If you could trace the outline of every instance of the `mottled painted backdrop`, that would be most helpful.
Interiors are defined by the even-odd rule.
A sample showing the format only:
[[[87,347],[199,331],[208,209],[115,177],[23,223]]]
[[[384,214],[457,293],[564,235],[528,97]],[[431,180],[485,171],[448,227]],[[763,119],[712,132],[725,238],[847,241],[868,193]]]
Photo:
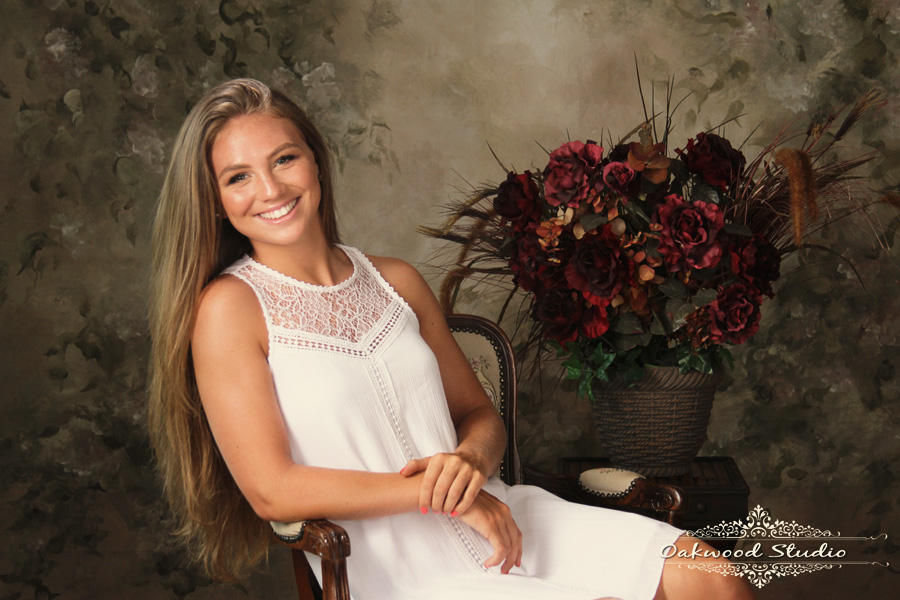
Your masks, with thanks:
[[[275,551],[270,571],[236,587],[212,583],[186,564],[169,533],[171,521],[160,499],[143,426],[147,349],[146,302],[149,223],[173,136],[187,110],[210,85],[245,74],[268,81],[304,104],[330,139],[341,165],[339,206],[345,240],[368,251],[428,264],[441,248],[414,232],[417,225],[440,221],[438,206],[470,183],[503,178],[486,145],[520,170],[545,161],[543,150],[572,139],[625,134],[641,117],[633,59],[636,53],[646,83],[675,76],[677,95],[691,94],[676,116],[677,133],[685,138],[736,115],[725,134],[742,140],[759,124],[748,153],[794,116],[844,102],[875,85],[886,93],[886,106],[859,127],[853,145],[877,152],[869,185],[883,189],[900,183],[900,66],[900,11],[895,0],[650,0],[612,1],[237,0],[186,2],[143,0],[1,0],[0,16],[0,598],[291,598],[294,593],[286,552]],[[769,507],[774,516],[850,535],[888,533],[870,556],[893,567],[849,566],[774,582],[759,593],[761,598],[885,598],[900,589],[900,465],[900,323],[899,260],[877,248],[863,229],[850,223],[821,233],[820,242],[850,257],[866,285],[861,288],[846,265],[832,260],[785,282],[777,300],[766,305],[762,333],[736,352],[737,370],[716,404],[705,453],[735,456],[752,490],[751,501]],[[557,456],[601,452],[587,419],[588,407],[560,389],[539,400],[526,392],[520,444],[526,460],[551,467]]]

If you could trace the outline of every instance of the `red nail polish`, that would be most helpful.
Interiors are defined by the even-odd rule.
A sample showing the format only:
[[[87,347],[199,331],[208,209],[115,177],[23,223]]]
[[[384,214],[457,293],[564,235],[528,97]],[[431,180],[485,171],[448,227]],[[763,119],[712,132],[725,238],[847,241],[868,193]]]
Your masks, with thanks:
[[[426,514],[427,514],[428,510],[426,507],[421,507],[420,510],[423,515]]]
[[[455,510],[450,513],[450,517],[456,517],[458,514],[459,513]]]

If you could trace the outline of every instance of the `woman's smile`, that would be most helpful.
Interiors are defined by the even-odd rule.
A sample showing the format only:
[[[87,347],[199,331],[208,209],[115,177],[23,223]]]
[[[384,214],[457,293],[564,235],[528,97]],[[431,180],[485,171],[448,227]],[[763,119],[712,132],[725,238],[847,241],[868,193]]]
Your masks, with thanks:
[[[289,214],[297,204],[300,198],[295,198],[279,208],[266,212],[257,214],[257,216],[270,221],[275,221]]]

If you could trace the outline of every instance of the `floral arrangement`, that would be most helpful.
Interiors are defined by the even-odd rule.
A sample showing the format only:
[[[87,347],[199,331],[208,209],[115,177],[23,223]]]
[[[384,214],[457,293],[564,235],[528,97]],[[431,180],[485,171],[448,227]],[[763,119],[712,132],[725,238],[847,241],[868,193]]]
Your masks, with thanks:
[[[654,120],[649,118],[621,141],[606,148],[593,141],[570,141],[552,151],[543,170],[509,171],[500,185],[477,189],[469,198],[450,207],[450,219],[440,228],[421,228],[425,234],[459,243],[463,247],[440,292],[445,311],[450,312],[463,281],[492,281],[510,288],[500,319],[516,295],[522,296],[519,324],[528,322],[525,348],[553,346],[562,357],[569,377],[579,380],[579,392],[590,397],[593,379],[607,380],[616,373],[631,382],[641,377],[646,365],[671,366],[708,373],[731,361],[727,347],[744,343],[759,330],[761,304],[772,296],[783,258],[802,247],[813,223],[838,219],[832,208],[856,197],[845,192],[855,169],[869,160],[865,155],[848,160],[834,160],[832,149],[879,98],[872,93],[851,107],[837,129],[838,110],[800,131],[787,126],[752,162],[724,136],[702,131],[669,154],[671,118],[667,119],[657,142]]]

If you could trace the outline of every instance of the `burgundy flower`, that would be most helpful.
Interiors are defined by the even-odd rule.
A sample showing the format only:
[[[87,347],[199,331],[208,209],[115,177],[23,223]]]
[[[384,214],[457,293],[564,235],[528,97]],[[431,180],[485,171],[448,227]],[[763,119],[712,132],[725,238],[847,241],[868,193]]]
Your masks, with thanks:
[[[539,256],[543,254],[533,223],[514,237],[511,243],[511,254],[509,260],[509,265],[514,277],[513,282],[527,292],[535,289],[538,281]]]
[[[563,205],[574,208],[587,198],[591,191],[598,191],[602,184],[599,177],[600,173],[594,176],[602,159],[603,148],[592,142],[584,143],[575,141],[564,144],[551,153],[549,162],[544,174],[545,197],[548,204],[555,206]]]
[[[718,298],[706,307],[710,318],[709,326],[710,332],[709,340],[714,343],[723,343],[742,344],[759,330],[760,306],[763,300],[762,296],[755,288],[742,284],[734,284],[721,292]]]
[[[637,177],[635,171],[631,168],[627,162],[610,162],[603,167],[603,181],[608,188],[627,198],[635,195],[640,190],[640,178]]]
[[[675,150],[683,159],[689,171],[700,175],[704,182],[724,192],[734,185],[737,179],[743,171],[746,164],[745,158],[740,151],[733,148],[728,140],[714,134],[697,133],[696,144],[693,139],[689,140],[687,146],[684,150],[679,149]]]
[[[619,242],[611,230],[611,226],[607,224],[595,231],[586,235],[576,242],[575,250],[566,267],[566,279],[572,288],[580,292],[592,305],[605,306],[618,294],[629,271],[628,260],[621,252]]]
[[[780,277],[780,268],[781,256],[779,250],[760,235],[756,234],[751,238],[743,238],[740,242],[729,249],[731,269],[733,273],[746,283],[751,284],[769,297],[774,297],[771,283]]]
[[[607,155],[607,160],[611,162],[627,162],[628,155],[630,151],[630,144],[620,144],[613,147],[613,148]]]
[[[525,171],[523,174],[509,173],[506,180],[499,185],[498,192],[494,199],[494,208],[498,214],[507,219],[514,222],[514,228],[521,229],[528,222],[537,219],[540,213],[540,206],[538,202],[538,189],[529,171]]]
[[[591,305],[585,310],[579,325],[579,330],[586,338],[591,339],[600,338],[609,328],[609,324],[605,307]]]
[[[653,219],[663,227],[660,233],[659,250],[663,255],[668,265],[674,270],[702,269],[714,266],[720,261],[723,251],[718,236],[724,225],[724,217],[717,205],[700,201],[688,203],[679,195],[671,194],[660,207]]]
[[[584,311],[583,300],[571,291],[563,289],[552,289],[537,293],[533,317],[544,323],[544,335],[561,343],[574,341],[577,337]]]

